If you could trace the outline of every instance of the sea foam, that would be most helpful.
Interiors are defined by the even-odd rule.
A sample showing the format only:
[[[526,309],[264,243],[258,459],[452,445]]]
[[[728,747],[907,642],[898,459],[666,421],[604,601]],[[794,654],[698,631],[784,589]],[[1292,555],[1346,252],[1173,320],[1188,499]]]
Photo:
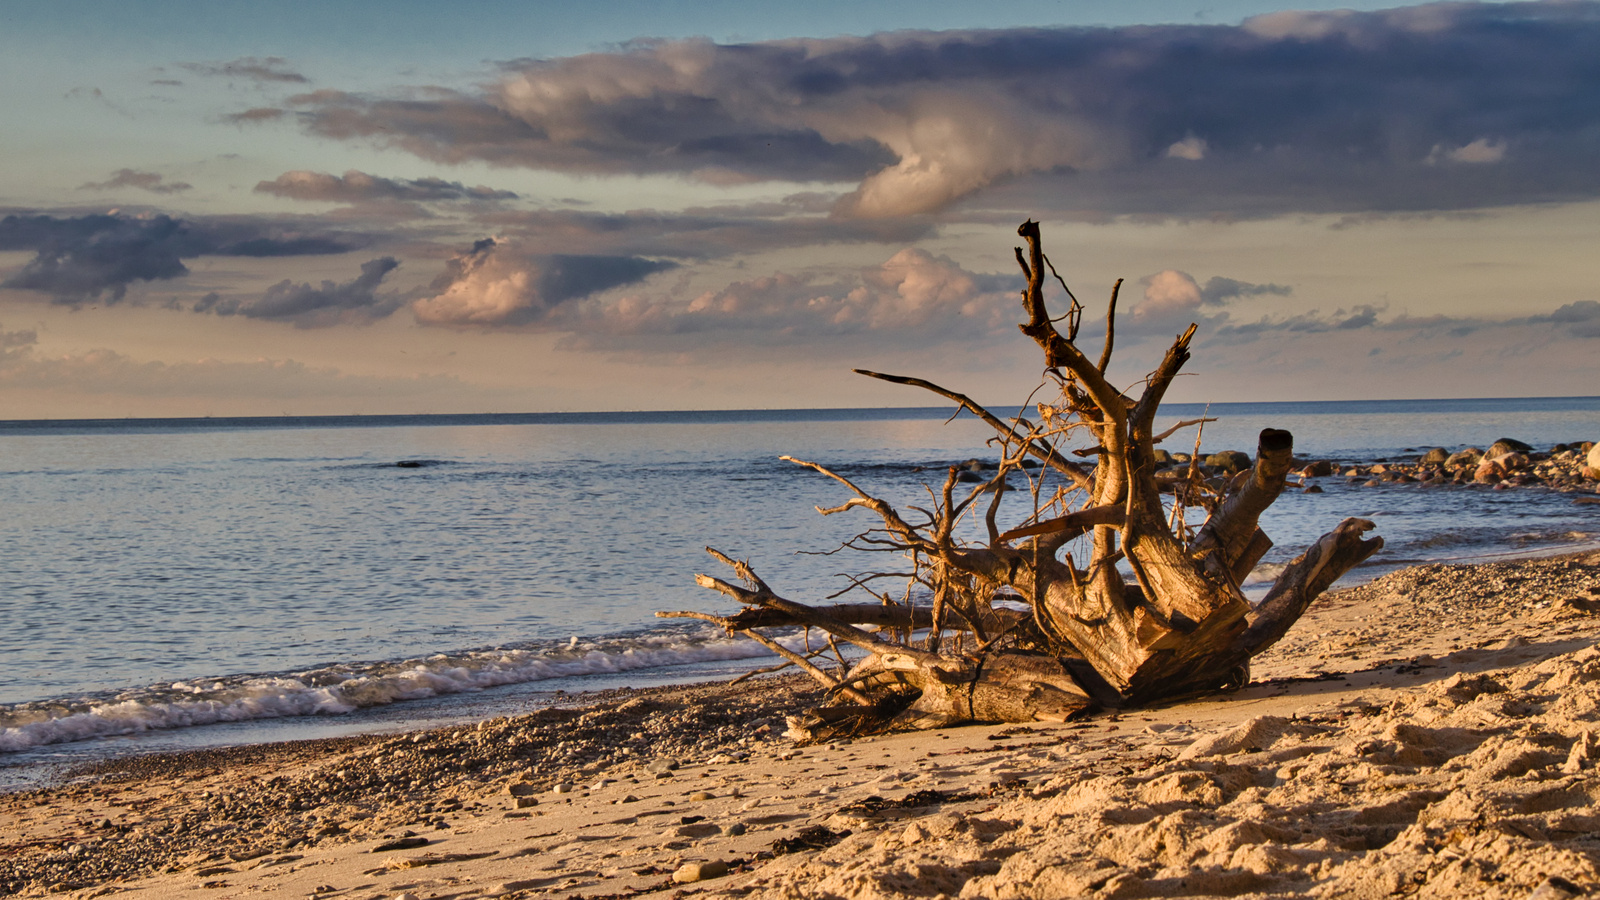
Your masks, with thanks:
[[[476,650],[398,661],[329,666],[292,673],[232,676],[153,685],[109,695],[32,702],[0,707],[0,753],[21,751],[38,746],[150,731],[270,718],[343,714],[392,703],[551,679],[763,657],[770,652],[753,642],[710,631],[562,644],[556,647]]]

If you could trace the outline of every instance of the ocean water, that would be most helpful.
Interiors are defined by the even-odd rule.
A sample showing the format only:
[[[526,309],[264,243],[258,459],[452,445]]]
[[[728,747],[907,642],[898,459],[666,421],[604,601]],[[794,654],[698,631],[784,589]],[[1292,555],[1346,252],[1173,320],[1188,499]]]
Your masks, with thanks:
[[[730,602],[694,586],[694,573],[724,574],[705,546],[748,560],[777,591],[800,601],[820,601],[846,586],[840,575],[882,567],[883,557],[827,553],[872,523],[863,511],[822,518],[813,509],[846,500],[844,486],[778,457],[816,460],[897,503],[923,503],[949,463],[986,456],[987,426],[943,408],[909,409],[0,423],[0,786],[26,783],[46,767],[125,753],[391,729],[513,713],[581,691],[722,677],[774,662],[762,649],[693,621],[657,619],[657,610],[732,611]],[[1545,489],[1362,487],[1332,477],[1321,494],[1287,493],[1262,521],[1277,545],[1263,562],[1263,578],[1348,515],[1373,518],[1388,547],[1352,580],[1414,562],[1555,552],[1600,544],[1600,508]],[[1539,447],[1600,438],[1600,398],[1168,405],[1157,428],[1208,411],[1204,448],[1251,450],[1261,427],[1287,427],[1304,457],[1370,461],[1515,437]],[[1192,428],[1168,440],[1175,452],[1193,448]]]

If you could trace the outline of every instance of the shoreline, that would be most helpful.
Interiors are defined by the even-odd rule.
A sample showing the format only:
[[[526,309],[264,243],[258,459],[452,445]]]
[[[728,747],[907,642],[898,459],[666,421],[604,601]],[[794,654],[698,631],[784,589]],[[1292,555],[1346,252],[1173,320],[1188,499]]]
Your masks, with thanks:
[[[812,683],[792,674],[726,683],[625,690],[515,717],[425,731],[253,745],[106,760],[54,785],[0,796],[0,894],[156,897],[314,896],[318,898],[632,896],[679,890],[758,896],[912,896],[916,879],[944,879],[949,896],[1381,896],[1367,872],[1421,875],[1419,894],[1523,897],[1550,875],[1576,886],[1600,887],[1600,842],[1560,830],[1600,819],[1600,653],[1600,550],[1513,562],[1415,565],[1324,596],[1280,643],[1255,659],[1252,683],[1238,693],[1054,724],[979,726],[800,747],[783,737],[783,714],[815,699]],[[1345,829],[1332,837],[1294,831],[1308,815]]]

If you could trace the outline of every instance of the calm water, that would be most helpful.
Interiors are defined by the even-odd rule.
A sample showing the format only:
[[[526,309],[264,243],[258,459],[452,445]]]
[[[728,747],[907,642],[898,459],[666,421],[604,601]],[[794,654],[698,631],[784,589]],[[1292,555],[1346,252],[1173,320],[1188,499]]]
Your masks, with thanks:
[[[0,760],[33,766],[133,751],[369,730],[506,713],[549,700],[553,692],[704,678],[771,662],[754,647],[698,626],[653,618],[663,609],[729,610],[726,602],[693,586],[694,573],[717,570],[702,548],[709,545],[752,561],[770,584],[795,599],[818,600],[842,587],[840,572],[871,569],[881,560],[796,554],[832,549],[868,524],[866,515],[817,516],[812,507],[842,502],[842,486],[777,458],[782,454],[820,461],[891,500],[921,502],[926,467],[983,455],[987,428],[969,417],[946,423],[948,411],[912,409],[0,424]],[[1388,544],[1374,566],[1557,550],[1600,543],[1600,508],[1543,490],[1350,486],[1335,477],[1322,495],[1285,494],[1262,523],[1278,544],[1265,563],[1269,572],[1347,515],[1374,518]],[[1302,456],[1360,461],[1403,455],[1411,448],[1481,446],[1508,435],[1538,446],[1600,438],[1600,398],[1212,405],[1205,448],[1253,450],[1255,433],[1268,425],[1293,430]],[[1196,416],[1201,407],[1170,405],[1163,423]],[[1173,451],[1192,448],[1193,430],[1170,439]]]

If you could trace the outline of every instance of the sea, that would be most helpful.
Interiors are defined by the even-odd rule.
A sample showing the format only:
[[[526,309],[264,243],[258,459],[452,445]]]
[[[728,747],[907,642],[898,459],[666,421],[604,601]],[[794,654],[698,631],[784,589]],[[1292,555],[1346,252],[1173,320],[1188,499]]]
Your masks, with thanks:
[[[945,407],[920,408],[46,421],[0,421],[0,790],[24,788],[80,765],[125,755],[440,726],[580,701],[587,691],[723,679],[777,662],[762,648],[698,620],[657,618],[657,611],[733,612],[732,602],[694,585],[697,572],[732,577],[704,548],[746,560],[782,596],[818,603],[849,589],[852,575],[894,569],[896,560],[840,548],[875,522],[865,509],[820,516],[852,496],[843,484],[780,457],[816,461],[875,495],[902,505],[930,506],[950,464],[996,457],[988,425]],[[1600,506],[1554,490],[1388,484],[1323,477],[1324,493],[1286,492],[1261,520],[1276,544],[1245,588],[1258,597],[1282,565],[1347,516],[1371,518],[1387,546],[1342,583],[1357,583],[1402,565],[1540,555],[1600,546]],[[1262,427],[1290,429],[1300,457],[1355,463],[1405,459],[1436,445],[1453,450],[1511,437],[1542,448],[1600,438],[1600,397],[1165,405],[1157,429],[1204,415],[1203,451],[1252,450]],[[1030,486],[1020,481],[1002,509],[1026,509]],[[1193,451],[1192,425],[1163,444],[1172,451]]]

